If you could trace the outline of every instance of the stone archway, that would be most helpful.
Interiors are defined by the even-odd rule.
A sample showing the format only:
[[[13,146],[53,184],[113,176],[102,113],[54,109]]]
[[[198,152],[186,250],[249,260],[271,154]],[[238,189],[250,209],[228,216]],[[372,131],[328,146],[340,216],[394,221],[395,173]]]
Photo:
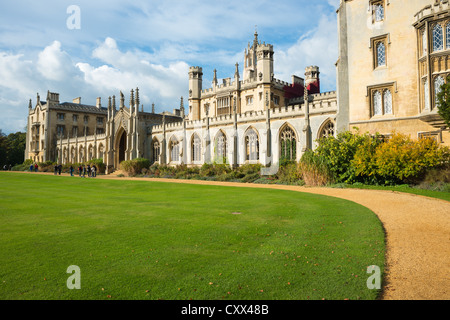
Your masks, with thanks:
[[[117,169],[121,168],[120,167],[120,163],[125,160],[126,160],[127,140],[127,135],[126,131],[122,128],[120,128],[116,137],[115,148],[114,167]]]

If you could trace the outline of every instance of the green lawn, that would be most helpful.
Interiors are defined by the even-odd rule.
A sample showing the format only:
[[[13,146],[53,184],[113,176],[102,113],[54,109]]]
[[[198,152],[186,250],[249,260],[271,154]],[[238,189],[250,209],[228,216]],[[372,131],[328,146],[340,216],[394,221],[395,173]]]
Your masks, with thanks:
[[[137,181],[106,180],[72,177],[1,172],[0,180],[0,299],[202,299],[209,300],[230,299],[237,300],[256,299],[376,299],[379,291],[367,289],[367,265],[378,265],[383,273],[385,245],[383,229],[379,220],[369,209],[348,201],[317,195],[278,190],[178,184]],[[66,271],[70,265],[78,265],[81,271],[81,290],[69,290],[65,284],[70,275]]]

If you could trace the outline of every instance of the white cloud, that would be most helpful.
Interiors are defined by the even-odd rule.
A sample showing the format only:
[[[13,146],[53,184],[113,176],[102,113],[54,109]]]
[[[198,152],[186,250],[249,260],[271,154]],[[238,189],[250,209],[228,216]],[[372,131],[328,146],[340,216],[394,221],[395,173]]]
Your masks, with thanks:
[[[312,65],[319,66],[321,83],[321,91],[325,90],[330,91],[335,90],[335,66],[334,64],[337,59],[338,50],[337,45],[337,25],[335,16],[328,16],[322,15],[317,26],[317,27],[307,34],[298,39],[297,43],[284,50],[280,50],[276,52],[275,69],[276,77],[286,81],[290,81],[293,74],[304,77],[304,72],[306,67]]]
[[[134,52],[129,51],[125,52],[120,51],[115,40],[111,38],[108,38],[93,51],[93,56],[106,64],[96,67],[88,63],[78,63],[77,66],[84,75],[85,82],[91,86],[101,92],[109,92],[112,96],[115,90],[127,91],[133,88],[139,87],[141,95],[141,102],[149,104],[155,100],[170,104],[187,92],[188,88],[188,73],[189,67],[187,63],[183,61],[172,62],[167,66],[160,64],[154,64],[147,59],[141,57],[148,57],[147,53],[137,50]]]
[[[39,53],[38,58],[37,65],[37,69],[46,79],[51,80],[59,81],[66,80],[69,75],[74,72],[73,63],[69,55],[65,52],[61,50],[61,43],[58,41],[54,41],[51,45],[47,46],[43,51]]]

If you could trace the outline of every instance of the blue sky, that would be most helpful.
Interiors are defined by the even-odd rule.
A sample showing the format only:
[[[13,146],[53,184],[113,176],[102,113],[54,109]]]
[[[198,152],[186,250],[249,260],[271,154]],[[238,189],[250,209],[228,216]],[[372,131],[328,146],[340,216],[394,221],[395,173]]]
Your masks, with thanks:
[[[236,62],[243,64],[244,50],[252,39],[256,25],[260,40],[274,45],[275,55],[275,78],[290,82],[292,74],[303,77],[305,66],[316,65],[320,66],[322,91],[331,91],[336,89],[335,63],[337,59],[337,32],[336,11],[340,0],[281,0],[277,1],[257,0],[202,1],[198,0],[145,0],[124,1],[112,0],[46,1],[17,0],[13,1],[2,1],[0,5],[0,128],[5,133],[25,130],[29,98],[35,105],[37,92],[44,101],[48,90],[60,93],[61,103],[82,96],[82,103],[94,105],[97,97],[102,97],[102,103],[105,107],[108,97],[123,91],[128,102],[130,90],[139,86],[141,102],[147,112],[151,110],[151,103],[155,103],[157,112],[170,111],[180,106],[180,97],[184,95],[187,108],[188,66],[202,66],[204,74],[203,88],[210,88],[214,69],[220,78],[233,77]],[[73,4],[80,9],[80,29],[69,29],[67,23],[74,12],[66,10]]]

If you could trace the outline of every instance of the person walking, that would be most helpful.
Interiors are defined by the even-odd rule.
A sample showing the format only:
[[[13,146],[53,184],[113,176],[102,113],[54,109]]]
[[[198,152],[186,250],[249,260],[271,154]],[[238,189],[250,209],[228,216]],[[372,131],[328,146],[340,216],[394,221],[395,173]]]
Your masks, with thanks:
[[[30,172],[33,172],[34,167],[33,164],[31,164],[29,170],[30,168]]]
[[[86,167],[87,166],[83,165],[83,178],[85,178],[86,172]]]
[[[73,176],[74,169],[72,165],[71,164],[69,171],[70,169],[70,175]]]
[[[62,167],[61,163],[58,167],[58,173],[60,176],[62,171]]]
[[[34,166],[35,172],[38,172],[38,166],[36,162]]]
[[[54,167],[54,175],[57,175],[58,167],[56,164]]]
[[[91,177],[91,169],[90,165],[87,165],[87,171],[88,177]]]
[[[79,176],[80,177],[82,177],[82,168],[81,164],[78,168]]]
[[[97,168],[94,164],[92,168],[93,175],[94,179],[96,176]]]

